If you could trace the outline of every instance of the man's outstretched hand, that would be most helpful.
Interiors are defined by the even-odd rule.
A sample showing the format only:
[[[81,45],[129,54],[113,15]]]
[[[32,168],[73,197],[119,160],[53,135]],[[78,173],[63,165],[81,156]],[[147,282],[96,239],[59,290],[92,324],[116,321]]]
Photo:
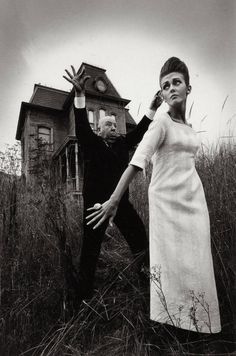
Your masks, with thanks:
[[[72,84],[75,90],[76,94],[76,96],[84,96],[85,94],[85,85],[86,81],[91,77],[87,75],[85,75],[85,69],[84,69],[79,73],[77,74],[74,67],[71,64],[71,68],[72,72],[68,71],[70,70],[65,69],[65,71],[67,74],[67,76],[63,76],[64,80],[65,79]]]

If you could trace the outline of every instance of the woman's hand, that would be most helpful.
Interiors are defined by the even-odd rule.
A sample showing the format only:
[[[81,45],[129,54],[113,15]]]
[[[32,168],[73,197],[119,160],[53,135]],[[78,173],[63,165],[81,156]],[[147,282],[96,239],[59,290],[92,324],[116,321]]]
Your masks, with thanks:
[[[162,98],[161,90],[159,90],[155,95],[152,100],[149,108],[152,110],[156,111],[159,108],[163,101],[163,96]]]
[[[93,229],[97,229],[105,220],[109,219],[109,225],[112,226],[113,224],[113,220],[116,214],[118,207],[118,202],[114,201],[111,197],[109,200],[102,204],[97,203],[92,207],[87,209],[87,211],[94,211],[94,212],[86,217],[87,222],[87,226],[95,223],[97,224],[93,227]]]
[[[73,66],[71,64],[72,73],[70,73],[66,68],[65,71],[67,73],[68,77],[67,76],[63,76],[64,80],[65,79],[72,84],[73,84],[77,96],[84,96],[85,94],[85,84],[88,79],[92,77],[85,75],[85,69],[83,69],[78,75],[76,72]]]

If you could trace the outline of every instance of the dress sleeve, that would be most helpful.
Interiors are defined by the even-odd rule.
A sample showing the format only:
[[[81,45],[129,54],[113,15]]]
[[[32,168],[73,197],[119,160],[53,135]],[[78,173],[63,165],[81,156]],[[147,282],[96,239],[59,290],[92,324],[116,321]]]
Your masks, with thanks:
[[[165,139],[166,135],[167,127],[167,119],[165,115],[163,115],[156,118],[150,125],[142,140],[136,150],[130,162],[130,164],[138,167],[144,169],[147,163],[148,163],[155,152],[163,143]]]

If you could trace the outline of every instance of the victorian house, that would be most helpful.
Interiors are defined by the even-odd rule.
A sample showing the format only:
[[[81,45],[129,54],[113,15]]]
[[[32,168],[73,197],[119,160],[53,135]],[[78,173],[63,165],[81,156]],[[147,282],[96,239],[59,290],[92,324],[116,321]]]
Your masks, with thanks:
[[[28,181],[37,173],[37,164],[41,155],[54,162],[57,169],[57,173],[68,192],[72,192],[77,193],[81,192],[83,181],[83,156],[80,150],[80,144],[75,135],[75,128],[73,108],[73,101],[74,95],[73,90],[68,92],[53,88],[36,84],[31,99],[27,102],[22,102],[19,117],[16,135],[16,139],[21,141],[22,163],[22,173]],[[129,113],[126,107],[130,101],[121,97],[109,79],[106,74],[106,70],[86,63],[82,63],[79,70],[85,69],[86,74],[92,76],[86,83],[86,105],[90,124],[92,129],[97,133],[98,127],[98,122],[101,117],[108,115],[115,117],[119,133],[124,134],[135,126],[135,122]]]

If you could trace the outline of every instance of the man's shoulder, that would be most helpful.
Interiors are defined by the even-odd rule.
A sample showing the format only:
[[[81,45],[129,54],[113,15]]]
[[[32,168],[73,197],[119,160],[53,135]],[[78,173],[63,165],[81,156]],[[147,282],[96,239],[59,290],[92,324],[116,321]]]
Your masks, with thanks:
[[[121,141],[125,139],[126,138],[126,134],[119,134],[117,138],[117,140],[121,140]]]
[[[120,145],[125,144],[126,140],[126,134],[118,134],[120,135],[116,138],[115,143],[118,144],[122,144]]]

